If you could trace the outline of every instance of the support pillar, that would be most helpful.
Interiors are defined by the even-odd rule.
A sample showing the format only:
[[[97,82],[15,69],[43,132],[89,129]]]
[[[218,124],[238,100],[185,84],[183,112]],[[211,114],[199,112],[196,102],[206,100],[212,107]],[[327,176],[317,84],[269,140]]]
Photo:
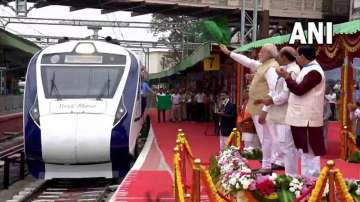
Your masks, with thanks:
[[[270,23],[269,16],[270,0],[264,0],[263,3],[263,9],[260,13],[260,20],[259,27],[260,35],[260,39],[267,38],[269,35],[269,27]]]

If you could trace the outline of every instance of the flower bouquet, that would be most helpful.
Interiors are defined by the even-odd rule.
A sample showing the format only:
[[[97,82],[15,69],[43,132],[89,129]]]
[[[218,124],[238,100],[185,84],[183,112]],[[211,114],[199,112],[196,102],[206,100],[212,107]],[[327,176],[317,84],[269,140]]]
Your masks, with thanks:
[[[250,185],[249,189],[252,193],[255,198],[259,201],[266,202],[273,202],[278,201],[278,196],[276,188],[276,184],[275,179],[278,177],[275,173],[270,176],[265,176],[259,175],[255,177],[255,178]]]

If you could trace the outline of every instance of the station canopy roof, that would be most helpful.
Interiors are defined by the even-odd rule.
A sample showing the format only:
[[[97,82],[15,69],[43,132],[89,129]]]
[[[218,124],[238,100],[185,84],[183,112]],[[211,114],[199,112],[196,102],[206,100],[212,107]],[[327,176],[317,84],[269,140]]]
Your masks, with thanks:
[[[11,49],[16,49],[20,51],[24,52],[24,54],[28,54],[32,55],[38,51],[39,49],[40,51],[40,47],[33,43],[23,38],[11,33],[4,30],[5,29],[0,29],[0,47],[3,47]]]
[[[29,2],[34,2],[36,7],[38,8],[51,5],[57,5],[70,6],[70,11],[74,11],[86,8],[91,8],[100,9],[103,14],[122,10],[123,11],[131,11],[133,16],[151,13],[160,13],[166,15],[184,15],[198,17],[228,16],[231,19],[235,20],[239,18],[241,13],[241,9],[233,6],[222,5],[200,4],[195,1],[177,1],[141,0],[72,0],[48,0],[44,1],[34,0],[26,0]]]
[[[190,55],[184,58],[182,62],[177,65],[159,73],[150,74],[150,80],[164,78],[173,75],[177,73],[193,66],[204,59],[210,56],[211,48],[211,43],[205,43],[196,50]],[[247,44],[235,49],[235,52],[244,52],[249,51],[253,49],[261,47],[265,44],[271,44],[280,45],[288,43],[290,36],[290,34],[285,35],[277,36],[259,40]],[[356,21],[351,21],[339,24],[333,25],[333,35],[337,35],[352,34],[356,33],[360,31],[360,20],[354,20]]]
[[[6,67],[8,71],[14,72],[15,75],[19,76],[23,76],[29,61],[33,54],[40,50],[40,47],[33,43],[27,40],[9,32],[3,29],[0,29],[0,67]]]

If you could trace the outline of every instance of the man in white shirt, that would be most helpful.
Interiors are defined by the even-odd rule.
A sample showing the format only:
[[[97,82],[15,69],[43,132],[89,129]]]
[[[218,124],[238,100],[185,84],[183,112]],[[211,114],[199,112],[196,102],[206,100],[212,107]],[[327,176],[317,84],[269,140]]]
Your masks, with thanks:
[[[194,98],[195,98],[197,108],[196,106],[196,121],[203,121],[203,114],[205,109],[204,108],[204,100],[205,94],[203,92],[199,91],[195,96]]]
[[[271,98],[268,99],[258,100],[257,103],[261,103],[269,107],[268,114],[269,118],[275,123],[276,137],[273,142],[273,156],[272,162],[274,163],[273,170],[285,166],[285,174],[292,176],[297,176],[297,167],[293,162],[294,157],[295,147],[292,136],[290,126],[285,123],[285,118],[288,106],[287,104],[290,93],[285,81],[283,77],[279,77],[276,82],[275,88],[270,91],[269,94]],[[296,63],[296,59],[295,57],[297,54],[295,49],[291,47],[283,47],[280,51],[279,56],[277,60],[282,67],[288,72],[290,73],[293,79],[297,79],[296,78],[300,71],[300,67]],[[267,70],[272,71],[276,74],[276,70],[274,68]]]
[[[275,132],[273,122],[269,119],[267,119],[267,112],[268,108],[262,104],[256,105],[254,100],[269,98],[268,93],[274,89],[278,76],[274,71],[267,71],[272,68],[277,68],[279,65],[275,59],[278,53],[276,46],[271,44],[265,44],[261,49],[258,55],[260,60],[255,60],[248,57],[244,55],[235,53],[228,50],[225,45],[219,45],[222,52],[229,56],[236,61],[244,66],[248,68],[253,72],[255,72],[255,74],[250,85],[249,94],[249,100],[247,106],[248,111],[252,116],[253,122],[254,122],[257,134],[261,142],[263,155],[262,164],[261,168],[258,172],[265,173],[270,173],[271,171],[272,141],[275,137]]]
[[[336,109],[337,99],[336,99],[337,97],[335,92],[334,92],[330,89],[328,93],[325,96],[325,97],[330,105],[331,110],[332,114],[332,117],[331,115],[330,120],[335,121]]]
[[[179,90],[174,90],[174,92],[171,96],[172,105],[171,116],[171,120],[174,122],[180,121],[181,119],[181,110],[180,103],[181,105],[180,100],[181,96],[178,91]]]

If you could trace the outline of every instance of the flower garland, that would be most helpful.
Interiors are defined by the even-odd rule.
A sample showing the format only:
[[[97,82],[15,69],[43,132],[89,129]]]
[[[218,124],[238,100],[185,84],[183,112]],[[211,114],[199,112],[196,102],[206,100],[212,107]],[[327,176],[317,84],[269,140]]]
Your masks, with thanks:
[[[331,46],[327,45],[323,47],[325,54],[330,58],[334,58],[337,54],[340,48],[339,44],[339,41],[343,41],[341,40],[335,40],[335,43]]]
[[[349,192],[342,174],[337,170],[335,174],[335,180],[337,187],[338,185],[341,193],[342,194],[340,194],[344,201],[348,202],[352,202],[354,201],[352,197]]]
[[[319,176],[316,182],[315,188],[313,190],[311,194],[310,198],[308,202],[314,202],[318,201],[321,190],[322,191],[325,180],[329,171],[329,169],[326,165],[321,171]]]
[[[235,134],[233,131],[229,134],[231,135],[228,137],[225,145],[228,146],[230,146],[233,141]]]
[[[201,174],[204,184],[207,188],[209,197],[210,197],[210,202],[221,202],[223,201],[219,195],[217,194],[217,190],[214,184],[208,171],[202,166],[200,166],[200,170]]]
[[[360,48],[360,42],[359,44],[360,39],[360,35],[358,35],[354,40],[347,36],[342,36],[341,39],[342,43],[346,49],[347,51],[351,52],[355,52],[359,50]]]
[[[177,195],[179,202],[185,202],[184,197],[185,197],[183,187],[182,179],[181,175],[179,161],[180,163],[180,157],[178,151],[175,151],[174,160],[175,173],[174,186],[174,194]]]

